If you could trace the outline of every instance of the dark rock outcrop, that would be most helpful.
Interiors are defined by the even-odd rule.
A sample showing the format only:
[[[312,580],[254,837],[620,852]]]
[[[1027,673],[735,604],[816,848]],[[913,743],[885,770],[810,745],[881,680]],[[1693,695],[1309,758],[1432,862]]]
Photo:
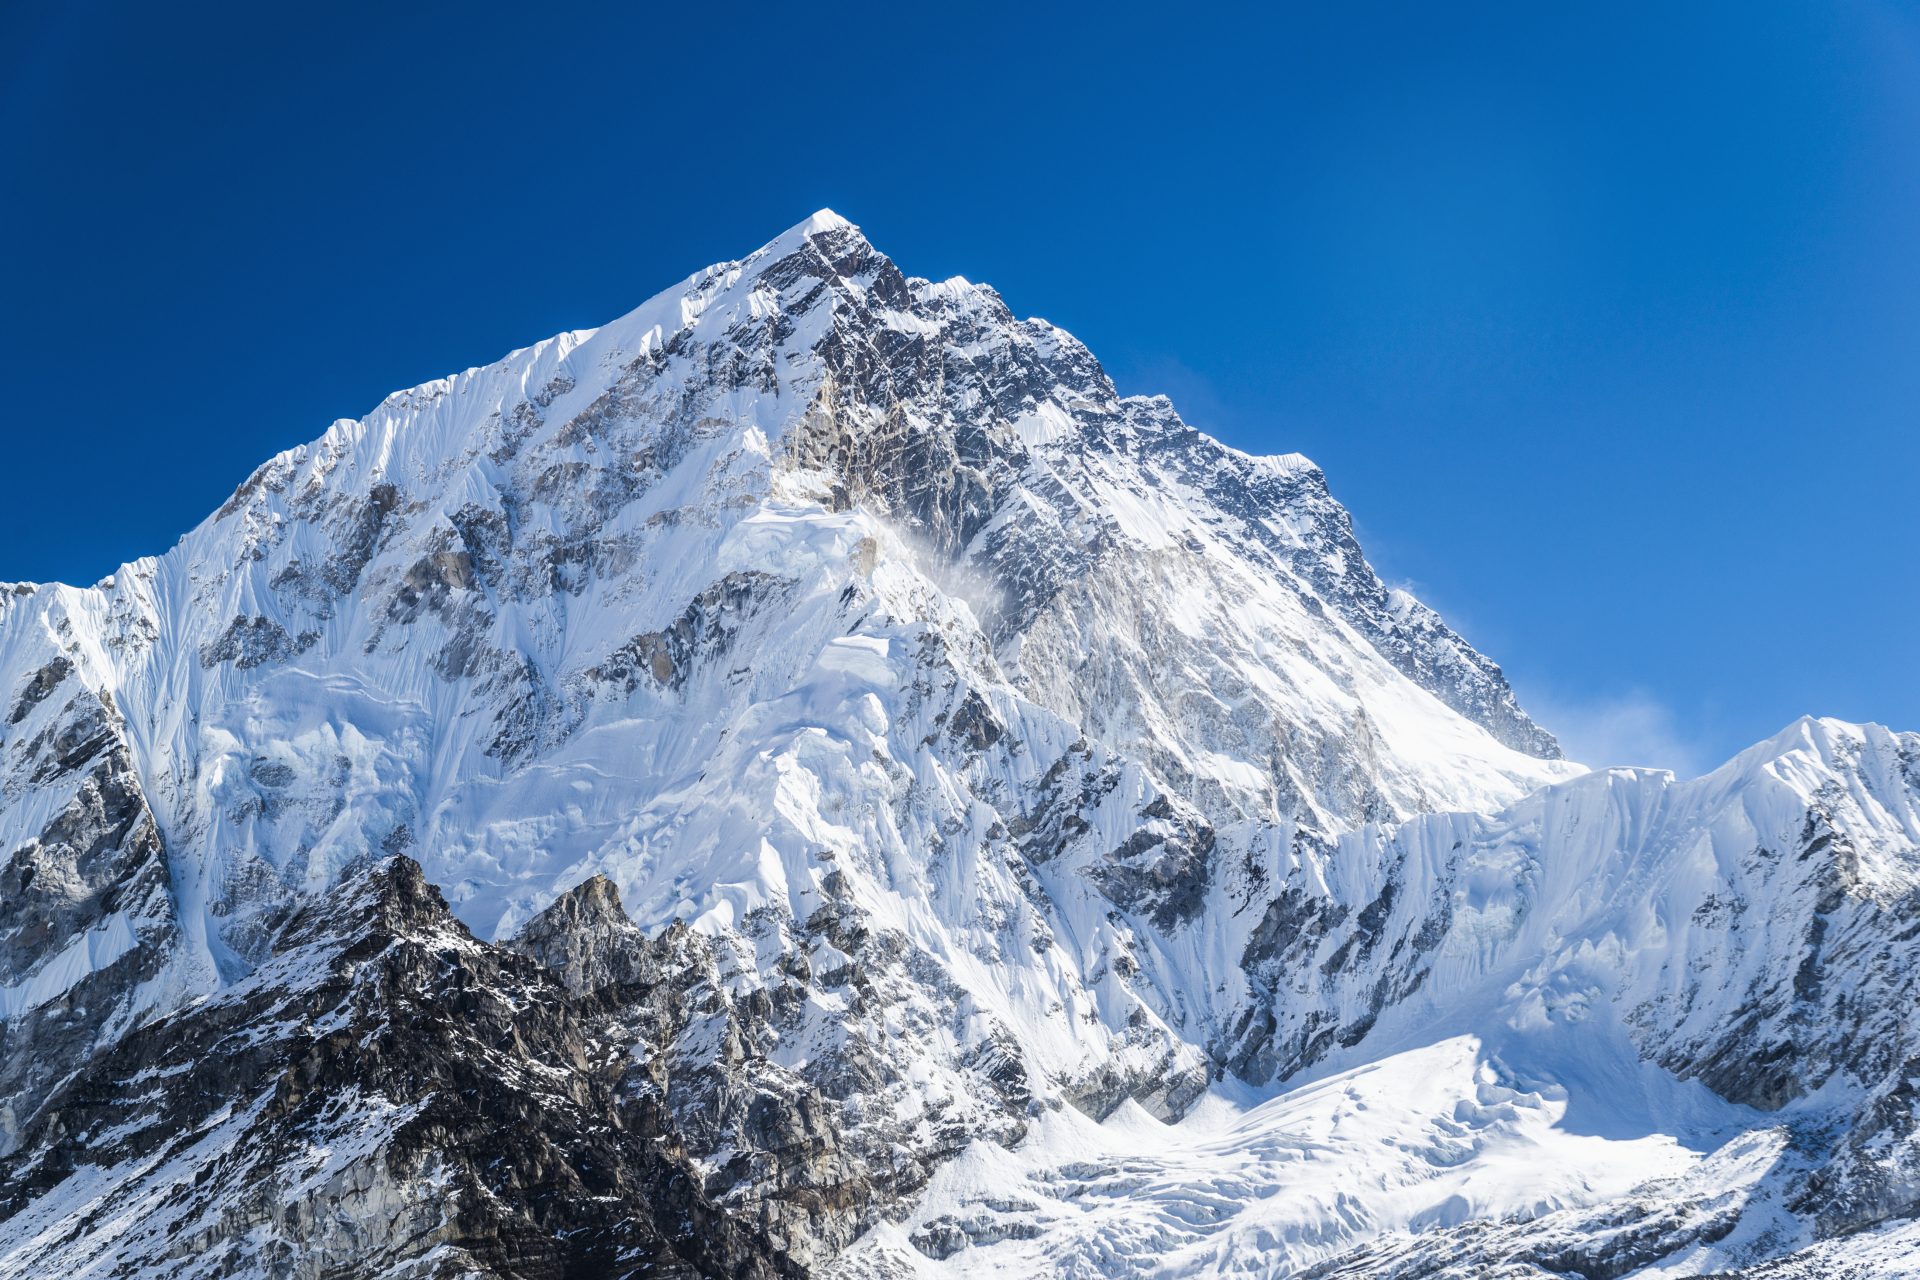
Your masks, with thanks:
[[[628,1049],[554,973],[524,955],[479,943],[454,919],[414,862],[401,856],[367,869],[331,896],[305,904],[281,930],[267,964],[213,1000],[134,1030],[65,1080],[25,1127],[20,1149],[0,1163],[0,1234],[32,1241],[25,1256],[95,1256],[105,1275],[158,1267],[180,1276],[372,1277],[389,1275],[548,1278],[702,1276],[756,1280],[798,1273],[748,1220],[721,1211],[705,1193],[657,1099],[624,1089]]]

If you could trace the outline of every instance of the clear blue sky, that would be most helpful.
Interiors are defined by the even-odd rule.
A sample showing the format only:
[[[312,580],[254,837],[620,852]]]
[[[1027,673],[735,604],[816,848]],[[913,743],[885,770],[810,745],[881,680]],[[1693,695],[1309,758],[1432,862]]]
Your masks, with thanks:
[[[1920,728],[1920,19],[1912,5],[1838,3],[1397,5],[1099,7],[825,6],[285,6],[74,3],[0,8],[0,366],[4,485],[0,578],[92,581],[128,557],[165,549],[265,457],[408,386],[563,329],[601,323],[707,262],[737,256],[823,205],[854,219],[912,274],[977,278],[1087,340],[1125,391],[1168,391],[1195,424],[1251,451],[1302,450],[1324,465],[1384,575],[1413,585],[1507,668],[1527,703],[1587,758],[1706,765],[1807,711]]]

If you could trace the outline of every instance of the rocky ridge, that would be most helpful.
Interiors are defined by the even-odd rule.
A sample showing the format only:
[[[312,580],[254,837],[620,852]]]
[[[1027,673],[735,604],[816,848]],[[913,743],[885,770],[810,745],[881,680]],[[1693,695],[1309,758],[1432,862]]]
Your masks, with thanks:
[[[270,959],[214,998],[137,1027],[63,1079],[0,1169],[8,1273],[432,1277],[473,1275],[770,1277],[800,1274],[765,1238],[711,1204],[651,1095],[623,1088],[628,1046],[603,1034],[604,1011],[516,953],[479,942],[453,918],[416,863],[401,856],[347,877],[335,893],[302,905],[274,938]]]

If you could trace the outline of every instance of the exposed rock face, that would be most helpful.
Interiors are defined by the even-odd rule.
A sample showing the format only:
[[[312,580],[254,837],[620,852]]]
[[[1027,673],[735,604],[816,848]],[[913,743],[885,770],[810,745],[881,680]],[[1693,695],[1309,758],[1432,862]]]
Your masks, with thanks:
[[[129,754],[122,720],[109,697],[83,684],[66,658],[57,655],[36,669],[14,704],[5,745],[9,785],[0,794],[0,802],[24,836],[8,850],[0,874],[0,1076],[0,1156],[19,1145],[19,1126],[41,1106],[48,1090],[93,1052],[136,1023],[142,1012],[141,990],[166,988],[180,948],[165,848]]]
[[[627,918],[611,881],[594,876],[528,923],[510,945],[540,960],[600,1012],[598,1034],[629,1047],[621,1095],[661,1109],[681,1143],[701,1158],[705,1191],[732,1215],[752,1225],[786,1255],[816,1263],[845,1245],[883,1209],[922,1186],[935,1165],[982,1132],[1010,1142],[1018,1137],[1028,1098],[1017,1057],[977,1066],[988,1108],[887,1119],[883,1103],[902,1089],[911,1057],[880,1052],[855,1038],[813,1050],[796,1071],[792,1045],[834,1033],[810,1007],[822,992],[839,996],[854,1010],[880,1003],[880,984],[901,981],[863,939],[838,934],[841,965],[815,974],[805,954],[785,958],[771,983],[741,995],[738,956],[677,922],[649,940]],[[835,925],[819,921],[820,933],[835,936]]]
[[[10,1272],[86,1258],[103,1274],[331,1276],[779,1276],[798,1272],[739,1216],[722,1213],[703,1195],[654,1098],[624,1091],[625,1044],[598,1035],[599,1015],[537,964],[473,939],[409,859],[399,858],[358,874],[299,910],[275,939],[270,960],[212,1000],[132,1030],[62,1083],[0,1169],[0,1218]]]
[[[657,948],[624,911],[616,886],[604,876],[594,875],[564,894],[522,928],[511,944],[548,967],[570,991],[583,995],[609,988],[655,984],[661,980],[662,967]]]
[[[95,1275],[1101,1274],[1274,1272],[1441,1274],[1465,1264],[1620,1276],[1681,1252],[1725,1269],[1787,1257],[1915,1212],[1920,739],[1811,720],[1693,783],[1633,770],[1585,776],[1520,709],[1496,665],[1369,567],[1322,473],[1303,457],[1249,458],[1188,427],[1163,398],[1120,397],[1084,346],[971,282],[914,279],[827,213],[620,318],[404,393],[266,464],[179,546],[92,588],[10,587],[0,604],[0,1279],[93,1266]],[[1593,1173],[1519,1200],[1497,1173],[1606,1108],[1628,1116],[1567,1157]],[[1325,1177],[1288,1183],[1291,1135],[1347,1113],[1330,1081],[1405,1121],[1373,1141],[1316,1137]],[[1230,1105],[1282,1089],[1219,1143],[1180,1147]],[[1156,1124],[1145,1150],[1101,1146]]]

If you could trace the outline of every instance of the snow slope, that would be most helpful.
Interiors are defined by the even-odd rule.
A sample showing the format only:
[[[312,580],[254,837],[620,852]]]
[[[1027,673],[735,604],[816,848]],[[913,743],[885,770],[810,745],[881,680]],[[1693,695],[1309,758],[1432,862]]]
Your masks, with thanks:
[[[1476,1038],[1462,1036],[1394,1054],[1255,1102],[1215,1096],[1178,1123],[1167,1124],[1130,1105],[1101,1124],[1073,1111],[1053,1117],[1014,1152],[981,1142],[943,1169],[907,1224],[877,1230],[840,1260],[835,1275],[1275,1276],[1293,1274],[1385,1232],[1423,1233],[1472,1221],[1531,1218],[1628,1194],[1648,1181],[1680,1177],[1703,1159],[1695,1144],[1724,1142],[1740,1133],[1741,1113],[1699,1090],[1676,1089],[1673,1101],[1692,1118],[1686,1134],[1672,1134],[1625,1115],[1601,1133],[1580,1128],[1568,1090],[1552,1082],[1517,1078]]]

